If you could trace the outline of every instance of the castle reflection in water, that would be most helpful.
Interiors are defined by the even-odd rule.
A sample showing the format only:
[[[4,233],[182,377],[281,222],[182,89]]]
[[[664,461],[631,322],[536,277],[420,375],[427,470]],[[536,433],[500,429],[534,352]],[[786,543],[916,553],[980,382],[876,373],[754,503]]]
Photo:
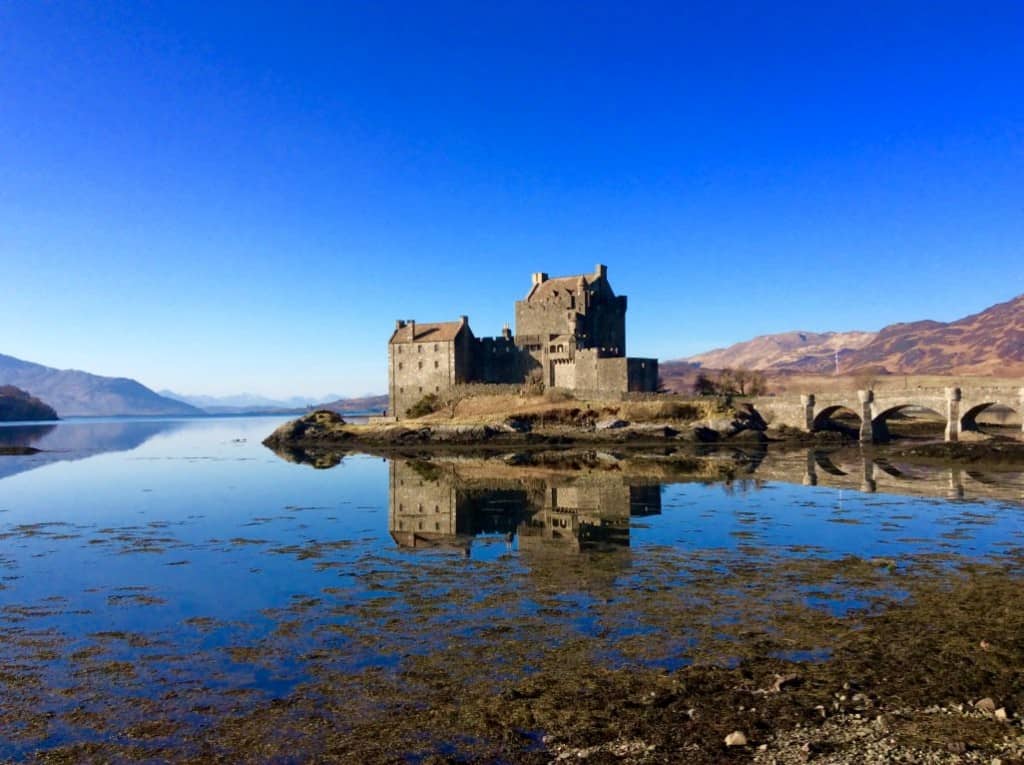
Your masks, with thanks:
[[[775,454],[764,452],[751,455],[726,477],[710,478],[697,461],[692,476],[676,471],[662,475],[653,470],[632,471],[629,461],[611,462],[605,470],[546,470],[536,467],[515,467],[499,460],[461,459],[416,460],[390,459],[389,530],[395,542],[405,548],[448,547],[470,555],[475,537],[503,535],[525,552],[574,552],[621,549],[630,545],[630,518],[661,514],[663,485],[696,481],[755,490],[769,483],[788,483],[823,489],[939,498],[949,501],[995,501],[1024,504],[1024,472],[1007,466],[991,471],[956,465],[902,463],[856,450],[840,450],[830,453],[813,450]]]
[[[457,470],[452,464],[397,460],[390,461],[389,528],[392,537],[399,546],[411,548],[445,546],[459,549],[469,556],[473,539],[480,535],[504,535],[509,542],[517,538],[520,551],[609,549],[629,546],[630,518],[661,513],[661,484],[634,483],[617,473],[502,477],[492,474],[479,477]]]

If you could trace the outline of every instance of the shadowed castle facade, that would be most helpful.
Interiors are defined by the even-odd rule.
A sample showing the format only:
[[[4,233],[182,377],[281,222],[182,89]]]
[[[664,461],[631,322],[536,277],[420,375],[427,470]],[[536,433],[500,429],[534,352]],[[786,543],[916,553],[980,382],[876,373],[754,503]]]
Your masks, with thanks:
[[[565,388],[582,396],[615,397],[630,392],[652,392],[657,388],[658,360],[626,357],[625,317],[628,298],[616,295],[609,284],[606,266],[598,265],[592,274],[553,278],[544,273],[534,273],[529,294],[515,304],[515,335],[507,326],[499,337],[475,338],[466,315],[453,322],[427,323],[399,320],[388,344],[390,414],[401,417],[427,394],[443,394],[456,386],[470,383],[521,384],[536,379],[546,387]]]

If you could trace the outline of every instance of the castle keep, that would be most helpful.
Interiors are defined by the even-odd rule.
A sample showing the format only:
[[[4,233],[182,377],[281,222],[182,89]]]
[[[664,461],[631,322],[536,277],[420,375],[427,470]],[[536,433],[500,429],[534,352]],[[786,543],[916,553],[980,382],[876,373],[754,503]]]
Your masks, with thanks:
[[[656,390],[658,375],[657,359],[626,358],[625,320],[627,297],[615,295],[608,281],[606,266],[598,265],[592,274],[553,278],[544,273],[534,273],[529,293],[515,304],[515,335],[507,326],[499,337],[475,338],[466,315],[453,322],[421,323],[410,320],[399,320],[388,344],[390,414],[403,418],[407,410],[428,394],[443,394],[458,385],[473,383],[520,384],[537,380],[547,387],[568,389],[583,397],[619,397],[628,392],[650,392]]]

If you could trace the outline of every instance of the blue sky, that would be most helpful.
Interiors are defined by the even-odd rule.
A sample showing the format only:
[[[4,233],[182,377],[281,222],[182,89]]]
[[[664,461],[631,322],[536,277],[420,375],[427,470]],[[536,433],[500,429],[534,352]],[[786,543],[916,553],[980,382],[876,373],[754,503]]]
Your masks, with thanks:
[[[874,329],[895,321],[957,318],[1024,292],[1024,8],[1021,2],[675,3],[350,3],[0,2],[0,352],[55,366],[136,377],[147,385],[189,393],[352,394],[385,390],[385,343],[396,317],[443,321],[467,313],[478,336],[497,333],[529,286],[530,272],[580,273],[606,262],[614,289],[629,296],[629,352],[674,359],[770,331]]]

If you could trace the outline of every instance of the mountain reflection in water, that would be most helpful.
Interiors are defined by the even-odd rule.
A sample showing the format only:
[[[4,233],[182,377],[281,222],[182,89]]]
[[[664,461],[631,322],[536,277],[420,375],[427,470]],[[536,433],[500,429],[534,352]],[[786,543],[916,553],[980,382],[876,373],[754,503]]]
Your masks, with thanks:
[[[136,449],[157,435],[173,432],[187,427],[190,421],[169,419],[120,419],[98,420],[81,419],[34,425],[23,424],[6,426],[0,425],[0,446],[30,446],[42,451],[33,455],[0,458],[0,479],[57,462],[78,460],[110,452],[124,452]]]

